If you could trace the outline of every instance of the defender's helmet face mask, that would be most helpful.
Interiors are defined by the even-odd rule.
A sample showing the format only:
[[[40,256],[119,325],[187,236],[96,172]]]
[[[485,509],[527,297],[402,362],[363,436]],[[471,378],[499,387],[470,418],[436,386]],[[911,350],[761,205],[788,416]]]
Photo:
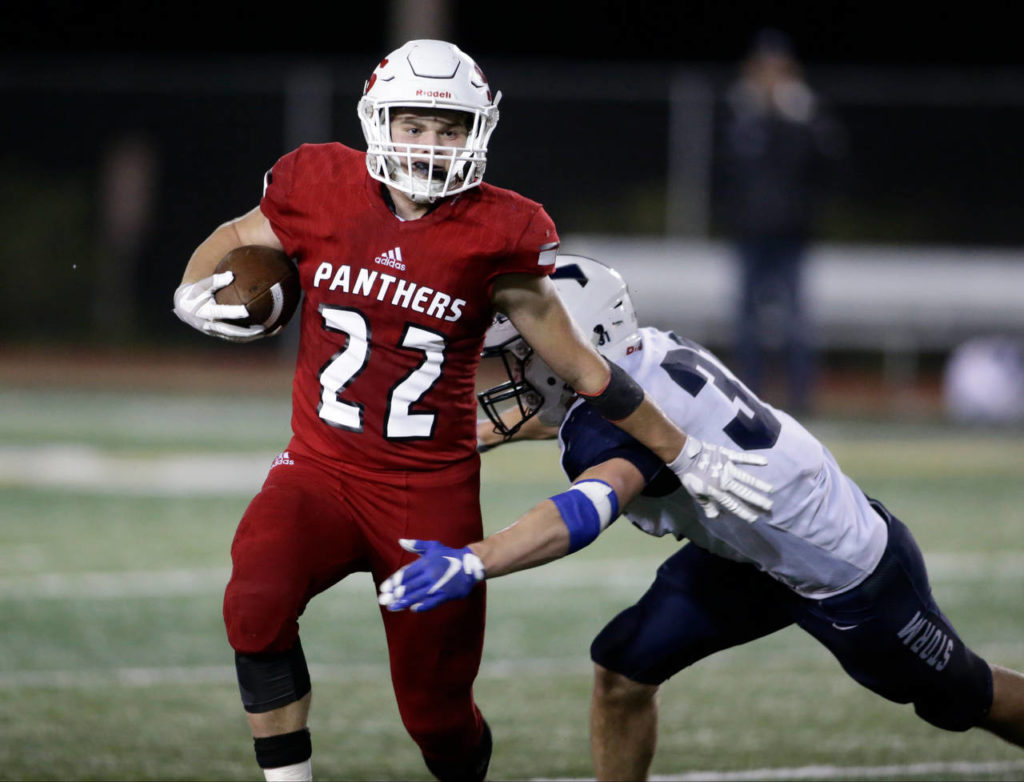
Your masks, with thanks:
[[[485,171],[487,146],[499,118],[497,107],[501,94],[492,95],[483,72],[472,59],[451,43],[432,40],[412,40],[388,55],[375,69],[367,81],[357,109],[367,146],[367,168],[373,178],[404,193],[416,203],[426,203],[467,190],[481,183]],[[466,115],[467,136],[464,146],[448,146],[395,144],[391,134],[392,118],[409,108],[457,111]]]
[[[527,420],[535,416],[546,426],[555,426],[561,422],[576,396],[575,391],[552,371],[519,334],[512,322],[500,314],[486,333],[482,354],[484,358],[501,357],[509,380],[477,394],[479,402],[498,433],[510,438]],[[598,351],[610,361],[616,361],[640,348],[641,342],[636,314],[623,278],[613,269],[583,256],[559,255],[551,278],[567,310]]]

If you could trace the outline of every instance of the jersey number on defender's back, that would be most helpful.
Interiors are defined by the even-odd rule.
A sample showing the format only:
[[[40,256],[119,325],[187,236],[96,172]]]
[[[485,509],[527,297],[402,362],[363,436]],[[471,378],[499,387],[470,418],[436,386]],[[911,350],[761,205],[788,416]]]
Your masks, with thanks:
[[[369,325],[364,315],[356,309],[328,306],[322,306],[320,310],[325,330],[347,335],[345,345],[322,369],[319,377],[322,390],[318,416],[331,426],[357,432],[363,431],[363,404],[342,401],[341,394],[353,379],[363,371],[370,359]],[[428,439],[433,433],[437,416],[436,411],[412,412],[411,407],[424,396],[440,377],[444,361],[445,339],[442,334],[407,323],[399,347],[423,353],[423,359],[410,373],[396,383],[389,391],[384,436],[388,439]]]
[[[674,382],[694,397],[710,382],[715,389],[726,397],[737,410],[737,414],[722,430],[738,447],[744,450],[770,449],[778,439],[781,429],[781,423],[769,408],[733,377],[728,372],[715,357],[696,344],[672,334],[671,338],[681,347],[668,352],[661,365]]]

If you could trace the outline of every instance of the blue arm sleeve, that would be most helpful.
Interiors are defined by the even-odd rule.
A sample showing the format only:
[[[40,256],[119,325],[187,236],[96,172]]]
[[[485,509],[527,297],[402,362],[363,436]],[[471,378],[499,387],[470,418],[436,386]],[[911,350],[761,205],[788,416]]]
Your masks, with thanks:
[[[572,553],[590,544],[619,514],[618,497],[610,485],[601,480],[585,480],[576,484],[567,491],[549,498],[555,503],[571,537],[568,553]]]

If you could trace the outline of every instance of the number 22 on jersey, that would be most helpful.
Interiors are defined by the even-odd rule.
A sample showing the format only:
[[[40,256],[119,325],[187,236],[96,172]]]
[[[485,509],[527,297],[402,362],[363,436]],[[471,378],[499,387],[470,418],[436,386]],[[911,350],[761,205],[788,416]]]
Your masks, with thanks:
[[[329,331],[346,335],[345,347],[333,356],[320,372],[321,398],[318,410],[318,416],[330,426],[360,433],[364,428],[362,404],[343,401],[342,396],[346,388],[366,367],[370,359],[370,326],[365,316],[357,309],[323,305],[320,309],[323,328]],[[389,389],[384,436],[390,440],[429,439],[433,433],[438,411],[412,411],[412,406],[418,402],[440,378],[444,362],[446,342],[443,334],[409,323],[405,328],[399,344],[401,348],[419,352],[423,359],[412,371]]]

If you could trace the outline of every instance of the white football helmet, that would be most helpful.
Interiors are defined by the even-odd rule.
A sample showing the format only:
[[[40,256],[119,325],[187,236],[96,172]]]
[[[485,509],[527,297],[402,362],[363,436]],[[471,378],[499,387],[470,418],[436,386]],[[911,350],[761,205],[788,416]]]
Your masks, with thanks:
[[[499,315],[486,333],[482,357],[502,357],[509,380],[477,394],[482,408],[495,425],[495,431],[507,437],[515,433],[524,422],[536,415],[542,423],[551,427],[560,423],[576,395],[575,391],[552,371],[505,316]],[[641,348],[642,343],[637,317],[625,281],[617,271],[594,260],[583,256],[559,254],[551,278],[568,312],[600,353],[610,361],[616,361]],[[501,415],[517,407],[521,419],[508,423]]]
[[[475,61],[451,43],[434,40],[412,40],[386,56],[374,70],[366,84],[357,108],[367,146],[367,168],[373,178],[398,189],[417,203],[430,203],[478,185],[482,180],[486,165],[487,144],[499,118],[497,106],[502,93],[492,96],[486,77]],[[468,114],[466,146],[461,147],[429,146],[415,147],[415,155],[406,145],[394,145],[391,135],[391,120],[396,109],[409,107],[453,110]],[[425,176],[411,175],[413,161],[426,163]]]

